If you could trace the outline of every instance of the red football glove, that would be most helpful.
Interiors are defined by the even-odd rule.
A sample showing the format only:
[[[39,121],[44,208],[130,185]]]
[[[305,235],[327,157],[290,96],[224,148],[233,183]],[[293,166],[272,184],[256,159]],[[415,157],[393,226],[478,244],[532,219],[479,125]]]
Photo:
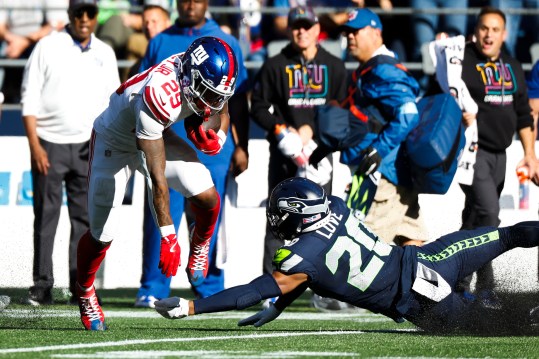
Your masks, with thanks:
[[[221,150],[224,143],[226,139],[226,136],[220,129],[218,135],[212,128],[206,131],[202,124],[196,128],[187,128],[187,136],[195,146],[198,149],[204,153],[210,155],[214,155],[218,154]]]
[[[180,247],[178,243],[176,234],[171,234],[161,238],[160,259],[159,263],[158,268],[160,268],[162,273],[168,277],[176,275],[178,268],[180,264]]]

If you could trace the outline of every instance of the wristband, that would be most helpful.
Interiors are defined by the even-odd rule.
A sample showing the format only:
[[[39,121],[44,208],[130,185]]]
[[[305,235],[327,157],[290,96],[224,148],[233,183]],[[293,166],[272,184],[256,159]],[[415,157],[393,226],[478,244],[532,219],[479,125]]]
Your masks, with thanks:
[[[159,230],[162,238],[166,237],[172,234],[176,234],[176,232],[174,226],[175,225],[169,225],[165,226],[159,227]]]
[[[220,128],[218,132],[217,131],[217,135],[219,138],[218,142],[222,148],[225,142],[226,142],[227,136]]]

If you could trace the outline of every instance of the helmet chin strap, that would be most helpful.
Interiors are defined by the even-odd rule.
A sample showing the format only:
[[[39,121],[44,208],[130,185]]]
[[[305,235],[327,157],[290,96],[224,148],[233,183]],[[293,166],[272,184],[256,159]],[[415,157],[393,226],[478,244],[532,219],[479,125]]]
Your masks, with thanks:
[[[211,116],[211,110],[207,105],[204,110],[203,118],[204,122],[208,121],[210,116]]]

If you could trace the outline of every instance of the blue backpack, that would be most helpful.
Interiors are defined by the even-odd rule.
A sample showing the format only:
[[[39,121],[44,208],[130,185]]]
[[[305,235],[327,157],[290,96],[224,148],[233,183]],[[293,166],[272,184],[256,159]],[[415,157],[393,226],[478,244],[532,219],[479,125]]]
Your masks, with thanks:
[[[455,100],[447,93],[422,98],[417,104],[419,115],[419,122],[416,128],[412,130],[402,145],[389,155],[396,156],[395,163],[399,184],[406,186],[413,186],[419,193],[440,194],[445,194],[448,190],[454,177],[462,150],[465,144],[464,130],[461,123],[462,113]],[[386,121],[375,105],[363,106],[360,103],[355,111],[338,107],[328,106],[321,106],[317,108],[317,134],[320,144],[320,151],[325,148],[324,155],[332,151],[340,151],[358,145],[366,136],[375,135],[385,126]],[[398,65],[398,60],[388,56],[376,56],[363,66],[364,72],[368,72],[369,67],[382,63]],[[361,68],[352,74],[359,77]],[[312,154],[317,158],[324,156]]]
[[[414,187],[419,193],[444,194],[448,191],[457,169],[459,159],[465,144],[464,129],[462,125],[462,112],[453,97],[448,94],[439,94],[421,99],[417,105],[420,116],[419,123],[415,129],[411,131],[401,149],[406,151],[406,156],[409,160],[412,180]]]

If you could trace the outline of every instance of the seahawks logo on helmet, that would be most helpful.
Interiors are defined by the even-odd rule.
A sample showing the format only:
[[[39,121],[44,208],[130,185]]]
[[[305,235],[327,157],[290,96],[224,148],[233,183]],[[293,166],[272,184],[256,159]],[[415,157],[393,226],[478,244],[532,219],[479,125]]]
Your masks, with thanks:
[[[312,200],[306,199],[302,199],[294,197],[287,198],[280,198],[278,201],[278,209],[288,212],[302,214],[310,214],[325,213],[327,210],[329,202],[326,196],[324,204],[316,203],[320,201],[317,199]]]

